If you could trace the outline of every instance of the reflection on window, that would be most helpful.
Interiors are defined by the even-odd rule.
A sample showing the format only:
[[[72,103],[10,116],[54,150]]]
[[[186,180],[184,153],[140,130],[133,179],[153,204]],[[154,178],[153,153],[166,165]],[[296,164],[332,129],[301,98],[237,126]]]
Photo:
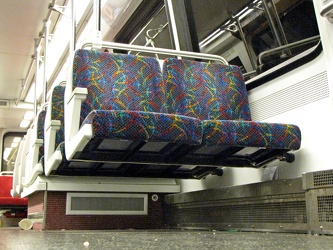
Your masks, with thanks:
[[[102,18],[106,23],[110,28],[114,23],[115,23],[117,19],[120,15],[119,15],[123,10],[127,4],[128,4],[129,0],[106,0],[102,1],[102,10],[101,12]]]
[[[316,45],[320,38],[313,5],[313,2],[308,0],[263,0],[245,1],[239,1],[240,10],[236,10],[237,4],[233,4],[229,7],[235,11],[225,18],[223,23],[219,23],[215,22],[215,30],[213,30],[213,24],[210,22],[211,33],[207,35],[204,24],[198,25],[195,23],[201,29],[197,30],[199,38],[201,37],[199,45],[202,52],[222,55],[230,62],[235,63],[240,66],[248,72],[260,69],[266,69],[265,64],[268,68],[274,66]],[[216,11],[213,7],[204,11],[198,8],[198,2],[195,0],[191,0],[194,6],[194,22],[205,18],[201,15],[212,17],[207,20],[213,20],[215,16],[213,15]],[[220,5],[226,4],[229,1],[220,1]],[[291,47],[289,46],[295,42],[300,43]],[[245,8],[241,3],[248,3]],[[213,3],[213,0],[209,0],[208,3]],[[282,49],[276,52],[276,48]]]
[[[301,40],[318,35],[319,31],[317,26],[316,19],[313,7],[313,3],[309,1],[305,1],[295,6],[280,17],[281,23],[288,43],[292,43]],[[259,55],[263,51],[275,48],[279,46],[276,41],[270,27],[266,27],[258,30],[251,38],[252,47],[254,51],[255,55]],[[298,54],[314,45],[312,44],[306,44],[303,46],[297,47],[291,50],[291,55]],[[278,59],[282,54],[276,54],[271,56],[271,60]],[[266,60],[270,60],[267,57]]]
[[[169,26],[168,19],[166,13],[165,7],[163,6],[147,24],[141,29],[139,33],[134,36],[131,40],[131,44],[151,47],[164,48],[168,48],[168,49],[172,48],[172,45],[170,37],[169,29],[168,24]],[[155,56],[159,59],[165,59],[168,55],[154,55],[146,53],[141,53],[141,55],[146,55]]]

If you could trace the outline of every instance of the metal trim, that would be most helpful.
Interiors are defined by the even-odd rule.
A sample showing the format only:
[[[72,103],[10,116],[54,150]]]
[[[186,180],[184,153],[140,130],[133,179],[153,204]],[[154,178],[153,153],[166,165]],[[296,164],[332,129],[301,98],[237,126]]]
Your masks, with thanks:
[[[134,51],[141,52],[145,52],[157,54],[161,54],[175,56],[180,56],[199,59],[210,60],[218,61],[225,65],[229,65],[228,64],[227,60],[222,57],[217,55],[207,54],[195,52],[183,51],[179,51],[170,49],[147,47],[136,45],[132,45],[120,43],[110,42],[102,42],[102,47],[105,48],[124,50]],[[84,44],[83,44],[81,48],[84,49],[88,47],[93,47],[93,42],[88,42]]]

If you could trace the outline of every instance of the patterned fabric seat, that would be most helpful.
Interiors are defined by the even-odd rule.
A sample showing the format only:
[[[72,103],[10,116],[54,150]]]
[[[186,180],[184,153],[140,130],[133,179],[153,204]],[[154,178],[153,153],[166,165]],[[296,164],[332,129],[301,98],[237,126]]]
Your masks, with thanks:
[[[173,149],[173,142],[170,147],[168,143],[160,143],[164,140],[167,141],[171,138],[175,138],[179,142],[187,142],[185,137],[196,133],[199,135],[193,135],[200,138],[200,142],[194,142],[197,144],[201,142],[202,132],[202,128],[199,120],[193,118],[157,112],[152,112],[125,110],[121,110],[121,107],[113,106],[119,110],[96,110],[88,107],[87,117],[82,122],[81,129],[86,126],[91,127],[93,136],[79,157],[67,160],[64,133],[64,109],[65,105],[64,98],[66,86],[56,86],[53,90],[49,103],[46,120],[45,131],[45,175],[97,176],[128,177],[184,178],[202,178],[210,173],[211,168],[199,169],[201,168],[194,168],[185,169],[178,166],[161,165],[162,160],[169,156],[165,153],[169,148]],[[140,162],[151,158],[159,163],[137,164],[128,157],[134,152],[138,155],[135,159]],[[89,100],[87,96],[88,103],[102,103],[106,105],[103,100]],[[157,140],[151,145],[145,141],[149,139],[149,142]],[[166,102],[161,100],[159,105],[164,105]],[[114,99],[114,105],[121,104]],[[144,148],[141,153],[136,152],[141,148]],[[187,132],[183,134],[178,132],[182,130]],[[132,162],[126,163],[126,157]],[[117,86],[116,91],[121,90]],[[153,101],[153,98],[146,103]],[[165,107],[160,110],[165,111]],[[97,68],[101,65],[95,65]],[[113,164],[112,161],[118,161]],[[135,142],[130,140],[138,140]],[[158,152],[161,149],[162,153]]]
[[[204,120],[203,122],[205,134],[204,138],[204,142],[207,146],[220,145],[232,145],[244,147],[259,147],[279,149],[285,149],[296,150],[300,148],[300,142],[301,134],[299,128],[294,125],[274,123],[269,123],[249,121],[235,121],[213,120]]]
[[[198,120],[179,115],[176,116],[171,114],[139,111],[123,110],[103,110],[105,111],[95,110],[90,112],[88,116],[84,120],[82,125],[87,124],[93,124],[93,137],[98,138],[110,138],[118,140],[128,140],[128,139],[141,141],[174,142],[191,144],[195,145],[200,144],[202,133],[201,125]]]
[[[53,88],[51,96],[49,102],[46,119],[45,132],[45,148],[44,171],[46,175],[49,175],[52,171],[57,169],[59,165],[62,161],[62,156],[60,151],[55,149],[58,149],[59,144],[65,141],[64,132],[64,100],[65,86],[59,85]]]
[[[272,157],[272,150],[274,150],[274,154],[283,155],[286,151],[299,149],[301,144],[301,133],[299,128],[295,125],[274,123],[256,122],[252,121],[251,117],[246,88],[241,72],[237,66],[228,66],[219,64],[190,61],[171,58],[164,61],[164,77],[163,75],[166,90],[167,104],[171,114],[172,113],[194,117],[203,121],[203,128],[204,132],[203,141],[203,145],[210,147],[220,146],[233,148],[228,155],[225,149],[221,154],[225,157],[233,155],[236,152],[245,147],[256,147],[270,149],[266,151],[268,156]],[[244,161],[248,162],[249,166],[258,166],[258,161],[266,161],[263,156],[264,154],[262,150],[252,159],[246,155],[241,160],[242,164],[248,165]],[[236,157],[234,162],[226,161],[226,163],[238,165],[237,161],[241,158]],[[275,149],[281,149],[278,153]],[[260,159],[255,158],[260,155]]]
[[[25,180],[25,176],[29,173],[28,169],[28,165],[31,161],[27,159],[27,156],[31,147],[31,142],[33,138],[33,128],[30,127],[27,131],[27,132],[20,144],[19,151],[17,157],[21,156],[20,157],[15,163],[14,173],[13,178],[13,188],[12,195],[15,197],[20,196],[21,192],[23,191],[23,187]]]
[[[44,129],[45,121],[46,111],[44,110],[40,112],[37,118],[37,138],[43,140],[43,142],[39,148],[39,153],[38,155],[37,162],[41,162],[43,164],[41,161],[44,155]]]
[[[61,143],[65,140],[64,135],[64,100],[65,86],[64,86],[59,85],[54,87],[51,97],[50,108],[50,119],[60,121],[60,126],[59,130],[56,131],[55,142],[55,147],[56,149],[59,145]]]
[[[24,168],[26,168],[24,176],[25,181],[24,185],[27,186],[31,185],[35,178],[39,175],[43,173],[44,148],[44,128],[46,112],[45,110],[41,110],[37,115],[34,127],[33,126],[32,137],[28,151],[27,158],[22,166]]]
[[[119,154],[119,144],[126,145],[126,141],[147,142],[145,143],[159,142],[194,145],[200,145],[202,141],[202,128],[201,121],[197,118],[168,113],[165,103],[165,95],[160,68],[158,61],[154,58],[122,54],[111,54],[97,51],[79,50],[75,52],[73,71],[73,88],[86,88],[88,93],[86,98],[82,103],[80,117],[80,129],[91,126],[91,137],[87,145],[69,160],[78,159],[102,161],[113,160],[113,155],[105,151],[105,148]],[[156,149],[150,150],[147,144],[144,150],[140,150],[140,154],[149,151],[153,153],[146,153],[144,162],[156,159]],[[131,147],[122,147],[125,154],[132,152]],[[92,152],[96,152],[95,157]]]

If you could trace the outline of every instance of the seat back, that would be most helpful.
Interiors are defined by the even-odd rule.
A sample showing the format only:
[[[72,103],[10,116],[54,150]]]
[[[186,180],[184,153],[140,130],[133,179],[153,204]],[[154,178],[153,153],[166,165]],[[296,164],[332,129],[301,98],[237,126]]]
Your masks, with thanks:
[[[25,163],[23,167],[25,168],[24,175],[21,176],[25,178],[24,179],[23,185],[26,185],[31,179],[34,173],[35,166],[42,160],[40,159],[44,159],[44,128],[46,112],[45,110],[41,110],[37,115],[36,118],[32,131],[31,139],[27,150]]]
[[[25,135],[20,142],[17,155],[15,162],[13,177],[12,185],[12,189],[11,193],[13,197],[18,196],[19,194],[16,190],[17,185],[19,184],[19,180],[21,177],[19,174],[22,161],[22,156],[24,149],[26,141],[26,135]]]
[[[88,96],[81,106],[80,125],[87,115],[93,110],[128,110],[158,112],[166,112],[165,99],[165,94],[161,77],[161,72],[159,64],[156,58],[146,57],[124,54],[111,54],[103,52],[83,50],[79,50],[75,53],[73,69],[73,88],[78,87],[88,88]]]
[[[164,61],[163,72],[163,76],[166,92],[167,104],[169,112],[194,117],[203,120],[251,120],[250,110],[248,100],[246,88],[241,72],[237,66],[231,66],[219,64],[184,60],[173,58],[169,58]]]
[[[63,86],[57,85],[59,86],[55,86],[52,92],[50,103],[49,102],[50,110],[49,108],[50,114],[50,120],[59,120],[61,124],[60,129],[56,133],[55,143],[55,147],[53,148],[57,148],[61,142],[65,141],[64,134],[64,102],[65,86]]]
[[[23,147],[21,156],[21,160],[19,161],[19,165],[14,167],[18,167],[18,179],[15,192],[18,194],[19,194],[22,192],[23,188],[23,184],[25,180],[25,176],[28,174],[28,170],[27,169],[29,165],[28,165],[30,161],[29,160],[28,155],[32,139],[33,129],[31,128],[29,128],[25,137],[25,139]]]
[[[26,207],[28,204],[28,199],[26,198],[13,197],[11,194],[11,190],[13,185],[13,176],[11,175],[1,175],[0,173],[0,210],[2,210],[2,214],[4,212],[9,213],[14,217],[22,215],[23,214],[18,215],[20,214],[15,213],[14,209],[18,207],[18,206],[22,206]],[[26,217],[26,213],[24,213],[25,218]]]
[[[44,141],[44,130],[45,120],[46,112],[47,111],[43,110],[38,114],[37,119],[37,139],[42,139]],[[43,143],[39,148],[39,152],[37,160],[38,163],[44,155],[44,142]]]
[[[54,168],[58,167],[60,159],[55,156],[59,155],[56,151],[60,143],[64,142],[65,138],[64,131],[65,131],[64,124],[64,106],[65,102],[64,99],[66,86],[62,85],[56,85],[52,90],[51,97],[50,95],[49,103],[45,120],[44,137],[45,135],[44,144],[45,147],[44,152],[45,153],[44,160],[44,172],[47,177]]]
[[[13,178],[13,176],[9,176],[5,175],[4,176],[0,175],[0,197],[12,197],[10,192],[12,188]]]

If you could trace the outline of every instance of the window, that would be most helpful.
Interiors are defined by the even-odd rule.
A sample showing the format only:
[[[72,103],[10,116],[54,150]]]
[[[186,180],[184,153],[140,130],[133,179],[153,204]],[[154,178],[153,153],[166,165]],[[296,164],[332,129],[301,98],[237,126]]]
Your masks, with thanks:
[[[19,147],[25,133],[21,132],[7,132],[3,137],[3,144],[2,146],[3,150],[2,155],[2,166],[1,171],[13,171],[14,169],[16,159]]]
[[[213,31],[211,21],[208,21],[212,32],[208,35],[204,29],[200,30],[203,25],[199,25],[198,36],[201,37],[200,44],[201,52],[219,54],[226,58],[231,64],[235,64],[243,68],[247,72],[251,71],[262,72],[279,64],[303,52],[312,47],[316,46],[320,40],[319,33],[312,1],[304,0],[272,0],[258,1],[260,0],[248,1],[239,1],[238,7],[230,1],[220,1],[228,9],[235,12],[226,13],[227,19],[224,15],[223,23],[214,22],[217,26]],[[197,0],[192,0],[194,15],[194,21],[196,25],[199,19],[196,15],[205,13],[199,10]],[[212,9],[207,11],[207,15],[213,15],[216,11]],[[203,16],[200,20],[204,20]]]

